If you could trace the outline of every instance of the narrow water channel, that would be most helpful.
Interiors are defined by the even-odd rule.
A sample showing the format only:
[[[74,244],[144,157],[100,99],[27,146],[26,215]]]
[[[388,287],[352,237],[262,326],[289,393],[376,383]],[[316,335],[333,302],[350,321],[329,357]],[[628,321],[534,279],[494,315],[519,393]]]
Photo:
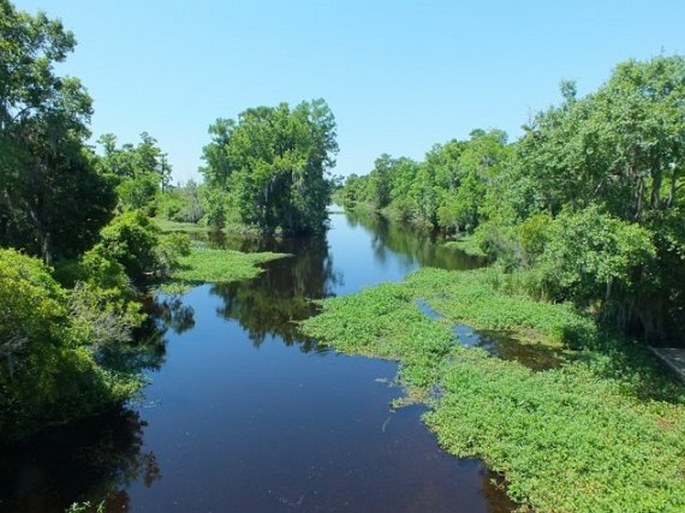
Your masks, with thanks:
[[[270,263],[261,277],[247,282],[196,287],[182,297],[156,299],[164,334],[151,357],[151,382],[141,400],[127,408],[48,433],[30,445],[0,455],[0,512],[63,512],[65,506],[76,500],[106,501],[106,512],[224,512],[247,513],[310,512],[445,512],[509,512],[513,506],[492,483],[490,473],[477,460],[458,460],[442,452],[421,422],[419,406],[390,411],[390,402],[402,392],[391,384],[397,369],[393,362],[338,355],[298,336],[293,322],[312,314],[315,309],[310,300],[354,292],[383,281],[398,281],[422,264],[456,269],[476,266],[480,263],[434,243],[427,237],[383,223],[334,213],[326,238],[261,243],[245,249],[269,249],[290,252],[295,256]]]

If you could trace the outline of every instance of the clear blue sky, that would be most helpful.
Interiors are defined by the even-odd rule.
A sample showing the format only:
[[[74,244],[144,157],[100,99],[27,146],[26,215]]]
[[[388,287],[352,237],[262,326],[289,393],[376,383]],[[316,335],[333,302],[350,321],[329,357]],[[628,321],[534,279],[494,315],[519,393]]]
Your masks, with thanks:
[[[155,136],[170,158],[176,179],[195,177],[203,146],[209,141],[206,127],[218,117],[234,117],[247,107],[325,98],[337,118],[340,151],[336,174],[365,173],[372,168],[374,159],[382,152],[419,158],[435,143],[468,136],[472,128],[503,128],[515,139],[532,113],[557,102],[560,79],[576,79],[581,95],[593,90],[606,80],[615,64],[629,58],[646,59],[659,54],[685,53],[685,0],[501,1],[347,1],[97,0],[15,0],[17,8],[31,12],[44,10],[74,32],[80,44],[62,69],[82,80],[95,100],[94,135],[113,131],[121,142],[135,142],[143,130]]]

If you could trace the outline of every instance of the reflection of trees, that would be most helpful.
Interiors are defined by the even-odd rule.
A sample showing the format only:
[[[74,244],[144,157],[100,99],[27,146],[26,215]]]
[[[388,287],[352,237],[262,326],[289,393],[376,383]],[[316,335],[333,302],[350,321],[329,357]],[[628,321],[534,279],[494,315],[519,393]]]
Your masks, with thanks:
[[[63,511],[73,502],[90,501],[93,505],[105,501],[106,511],[126,511],[130,509],[129,498],[124,490],[135,480],[142,476],[145,486],[149,486],[162,476],[153,453],[142,453],[144,423],[136,412],[125,408],[118,408],[101,415],[85,419],[69,425],[50,429],[39,435],[23,446],[3,448],[0,454],[0,495],[4,512],[10,513],[30,511],[41,512]]]
[[[289,345],[297,342],[302,344],[303,350],[308,351],[314,349],[316,345],[312,340],[304,340],[297,331],[296,322],[316,313],[317,305],[312,301],[332,295],[332,286],[341,279],[334,272],[325,237],[307,238],[265,242],[255,248],[242,246],[238,248],[244,251],[267,250],[290,253],[292,257],[277,260],[266,264],[267,271],[254,280],[214,285],[211,292],[223,299],[224,305],[218,309],[218,314],[225,318],[237,320],[248,332],[251,339],[255,345],[261,344],[267,335],[278,335]]]
[[[135,341],[102,348],[98,354],[98,359],[109,368],[131,372],[140,372],[146,370],[159,370],[165,361],[166,355],[166,341],[165,336],[169,329],[180,334],[193,328],[195,324],[193,308],[184,304],[179,296],[167,296],[160,294],[155,296],[149,295],[144,298],[144,311],[148,314],[148,318],[141,328],[137,330]]]
[[[347,212],[348,220],[352,226],[360,225],[373,233],[372,242],[375,258],[380,262],[384,262],[386,258],[386,253],[388,249],[403,256],[408,264],[417,263],[423,266],[437,267],[447,269],[471,269],[482,266],[486,263],[482,258],[470,256],[458,250],[447,248],[442,244],[442,240],[429,232],[416,229],[404,224],[389,221],[382,216],[351,212]]]
[[[142,453],[144,423],[136,412],[121,406],[105,413],[76,421],[67,425],[51,427],[21,444],[0,448],[0,510],[9,513],[30,511],[41,512],[63,512],[71,503],[88,501],[96,505],[105,500],[106,511],[126,512],[130,509],[129,498],[125,491],[128,485],[139,478],[147,487],[160,477],[160,471],[153,453]],[[134,341],[101,348],[96,357],[109,368],[133,373],[160,369],[166,357],[166,343],[165,336],[169,329],[181,334],[194,326],[194,312],[176,296],[157,295],[144,298],[144,309],[149,316],[148,321],[138,330]]]
[[[178,334],[188,331],[195,326],[194,311],[191,306],[184,305],[180,296],[172,295],[173,296],[157,295],[146,303],[146,311],[151,318],[155,323],[155,327],[158,332],[165,333],[169,329]]]
[[[214,236],[208,240],[210,244],[244,252],[271,251],[294,254],[292,258],[281,259],[266,264],[267,271],[254,280],[214,285],[210,292],[222,298],[224,303],[217,311],[224,318],[237,320],[248,332],[255,346],[261,344],[267,335],[279,335],[288,345],[299,341],[305,351],[315,348],[315,342],[303,340],[297,329],[296,322],[315,314],[317,306],[312,300],[332,296],[332,286],[341,282],[342,277],[335,274],[325,237],[280,240],[257,238],[235,238]],[[482,265],[482,261],[441,245],[429,234],[397,224],[376,216],[347,215],[352,226],[361,225],[372,233],[372,243],[376,259],[383,261],[388,250],[406,259],[407,264],[415,263],[450,269],[473,268]]]

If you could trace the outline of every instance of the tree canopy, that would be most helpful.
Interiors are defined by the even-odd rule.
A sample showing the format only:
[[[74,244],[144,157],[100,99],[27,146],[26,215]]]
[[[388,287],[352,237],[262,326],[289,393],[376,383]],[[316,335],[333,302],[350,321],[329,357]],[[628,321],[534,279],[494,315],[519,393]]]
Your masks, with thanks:
[[[327,178],[327,171],[335,165],[334,157],[337,151],[335,119],[324,100],[301,103],[292,109],[284,102],[275,107],[261,107],[251,108],[241,113],[237,121],[220,119],[210,126],[211,142],[202,150],[206,166],[201,169],[208,187],[212,190],[215,209],[227,202],[236,209],[242,222],[256,227],[263,233],[270,234],[279,230],[288,235],[321,232],[327,217],[326,208],[330,200],[330,184]],[[222,209],[215,217],[217,225],[223,221],[224,213]]]
[[[93,102],[77,78],[58,76],[55,69],[75,47],[75,37],[60,24],[41,13],[34,16],[16,10],[8,0],[0,0],[0,249],[0,338],[0,439],[23,436],[52,422],[63,422],[125,400],[141,386],[141,365],[120,366],[112,355],[131,354],[131,342],[145,319],[135,286],[143,286],[150,277],[170,272],[179,253],[189,248],[189,241],[174,236],[161,241],[156,226],[136,208],[152,208],[158,190],[169,182],[169,165],[153,138],[144,133],[140,145],[118,148],[114,136],[104,136],[105,156],[97,156],[87,144]],[[118,210],[132,210],[116,216]]]
[[[92,101],[77,78],[57,76],[53,65],[63,61],[76,44],[72,33],[65,30],[60,22],[39,14],[34,17],[17,11],[7,0],[0,0],[0,39],[2,46],[0,53],[0,245],[20,247],[50,263],[56,255],[73,256],[88,248],[95,240],[100,227],[109,220],[116,198],[108,181],[95,171],[93,155],[83,143],[89,135],[88,124],[92,111]]]
[[[104,154],[98,161],[98,166],[102,174],[111,177],[116,185],[116,189],[121,207],[125,209],[147,209],[151,214],[155,214],[155,201],[160,193],[170,186],[172,168],[167,161],[167,156],[160,148],[155,138],[143,131],[140,135],[140,142],[136,145],[128,143],[117,148],[117,140],[115,134],[105,134],[98,139]]]

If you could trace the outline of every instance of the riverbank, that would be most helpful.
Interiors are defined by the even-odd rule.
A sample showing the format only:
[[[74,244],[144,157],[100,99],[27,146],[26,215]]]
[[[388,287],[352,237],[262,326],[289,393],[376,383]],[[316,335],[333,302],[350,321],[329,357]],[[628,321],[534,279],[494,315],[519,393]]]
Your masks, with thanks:
[[[567,306],[546,304],[504,292],[497,269],[451,272],[424,268],[398,284],[384,284],[350,296],[325,300],[321,314],[302,323],[302,331],[343,352],[398,360],[401,364],[399,379],[407,388],[409,397],[425,401],[432,407],[424,419],[445,449],[457,456],[481,457],[494,471],[504,474],[509,496],[539,512],[684,511],[685,500],[685,388],[665,373],[642,345],[610,337],[600,332],[592,321]],[[477,329],[505,331],[520,343],[564,349],[564,360],[558,368],[535,372],[521,362],[494,358],[482,349],[465,347],[453,341],[452,326],[461,321]],[[420,312],[416,304],[420,299],[442,317],[434,320]]]

